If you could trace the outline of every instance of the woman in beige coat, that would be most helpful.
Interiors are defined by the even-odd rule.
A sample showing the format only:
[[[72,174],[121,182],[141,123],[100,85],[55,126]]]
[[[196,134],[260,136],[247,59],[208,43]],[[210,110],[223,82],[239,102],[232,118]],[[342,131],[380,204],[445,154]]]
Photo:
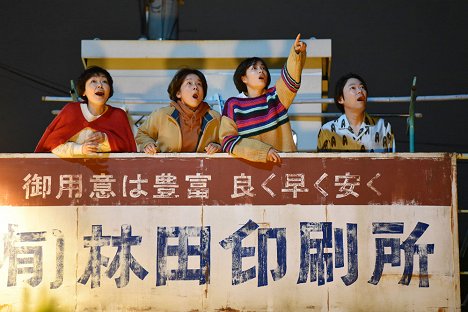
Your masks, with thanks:
[[[215,153],[222,150],[218,140],[218,134],[220,122],[220,114],[212,109],[204,100],[207,92],[207,84],[205,76],[199,71],[195,69],[185,68],[178,71],[173,78],[168,88],[169,97],[172,101],[170,106],[154,111],[140,127],[136,136],[136,140],[139,150],[149,154],[154,154],[160,152],[205,152],[209,154]]]

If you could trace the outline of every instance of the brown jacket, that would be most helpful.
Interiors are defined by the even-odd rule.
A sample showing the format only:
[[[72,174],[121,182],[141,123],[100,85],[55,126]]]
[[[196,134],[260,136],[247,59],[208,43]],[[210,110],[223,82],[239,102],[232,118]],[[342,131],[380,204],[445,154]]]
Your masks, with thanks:
[[[168,152],[180,152],[182,145],[182,138],[181,129],[178,121],[179,117],[179,112],[173,107],[164,107],[151,113],[148,118],[139,128],[135,139],[138,146],[139,151],[143,151],[146,145],[153,142],[157,147],[159,152],[165,153]],[[197,147],[196,152],[204,152],[205,147],[211,143],[219,143],[218,138],[218,134],[220,122],[220,114],[213,110],[211,110],[203,117],[200,135]]]

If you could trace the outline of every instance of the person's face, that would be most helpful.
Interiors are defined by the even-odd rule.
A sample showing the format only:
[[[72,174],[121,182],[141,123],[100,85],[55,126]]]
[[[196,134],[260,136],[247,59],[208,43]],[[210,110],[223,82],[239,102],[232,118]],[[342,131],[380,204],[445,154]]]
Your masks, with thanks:
[[[343,95],[338,103],[343,104],[345,112],[349,112],[353,111],[359,113],[364,112],[366,108],[367,98],[367,92],[364,87],[361,81],[355,78],[351,78],[347,80],[347,81],[343,89]]]
[[[86,81],[84,93],[82,95],[87,97],[89,104],[100,105],[104,105],[107,101],[109,97],[111,88],[107,79],[105,75],[97,75],[93,76]]]
[[[268,77],[268,73],[265,66],[262,61],[257,61],[256,63],[248,67],[245,75],[241,78],[244,83],[247,87],[248,91],[249,89],[260,90],[264,90],[267,86]]]
[[[203,101],[204,95],[203,85],[201,79],[195,74],[188,74],[181,85],[180,90],[176,94],[177,98],[181,100],[183,103],[192,108],[196,108]]]

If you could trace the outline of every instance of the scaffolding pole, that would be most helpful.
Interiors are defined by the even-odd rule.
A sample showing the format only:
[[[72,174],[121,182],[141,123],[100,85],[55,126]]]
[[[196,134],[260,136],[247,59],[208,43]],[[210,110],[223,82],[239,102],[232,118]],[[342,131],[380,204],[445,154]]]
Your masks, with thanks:
[[[415,77],[414,76],[413,81],[411,88],[411,92],[409,108],[409,117],[408,121],[409,131],[409,145],[410,153],[414,153],[415,151],[415,147],[414,126],[414,113],[415,115],[414,108],[416,100],[416,82],[417,78]]]

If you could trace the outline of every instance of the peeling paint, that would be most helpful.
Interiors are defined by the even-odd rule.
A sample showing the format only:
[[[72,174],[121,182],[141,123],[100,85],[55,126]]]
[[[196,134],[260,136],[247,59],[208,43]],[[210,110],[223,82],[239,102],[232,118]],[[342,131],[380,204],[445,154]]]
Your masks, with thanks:
[[[216,309],[216,311],[223,312],[240,312],[241,310],[234,309],[230,307],[226,306],[228,307],[222,307],[218,309]]]

